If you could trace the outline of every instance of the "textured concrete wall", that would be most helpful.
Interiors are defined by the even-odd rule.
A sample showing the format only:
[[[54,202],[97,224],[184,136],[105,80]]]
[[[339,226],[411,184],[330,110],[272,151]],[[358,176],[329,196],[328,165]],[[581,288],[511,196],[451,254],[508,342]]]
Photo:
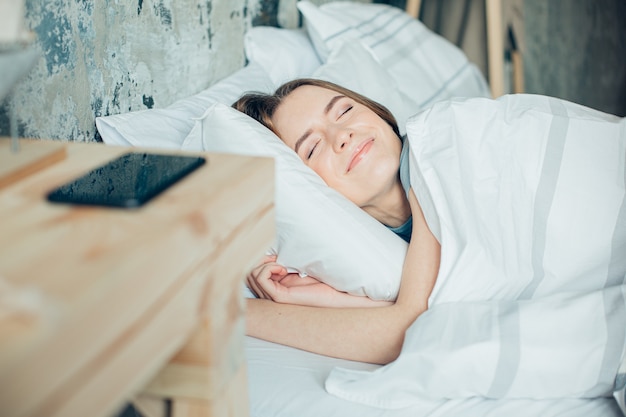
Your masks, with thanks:
[[[626,0],[575,0],[561,1],[525,0],[526,44],[525,65],[526,87],[528,92],[546,94],[563,98],[620,116],[626,116]]]
[[[161,108],[206,88],[244,65],[243,37],[247,29],[254,25],[277,25],[280,0],[26,0],[26,26],[37,35],[34,47],[40,57],[32,70],[16,86],[10,96],[0,103],[0,136],[10,134],[10,114],[17,120],[17,131],[20,136],[79,141],[99,141],[94,117],[152,108]],[[283,8],[295,8],[295,0],[283,0]],[[314,0],[318,5],[334,0]]]
[[[94,117],[156,107],[164,107],[179,99],[200,91],[244,65],[243,36],[254,18],[263,12],[259,0],[88,0],[76,1],[54,0],[26,0],[27,26],[38,35],[35,47],[41,56],[30,73],[19,83],[0,109],[0,136],[9,133],[8,111],[13,111],[19,123],[18,132],[21,136],[81,141],[97,140]]]
[[[468,58],[472,62],[487,76],[486,33],[485,0],[422,0],[422,5],[420,18],[425,25],[435,32],[440,34],[463,50]],[[465,9],[466,1],[469,8]],[[464,18],[468,20],[463,25]]]

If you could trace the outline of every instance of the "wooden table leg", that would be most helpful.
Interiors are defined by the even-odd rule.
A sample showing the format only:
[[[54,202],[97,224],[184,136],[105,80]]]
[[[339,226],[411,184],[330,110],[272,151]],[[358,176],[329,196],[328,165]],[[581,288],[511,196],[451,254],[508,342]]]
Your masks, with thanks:
[[[248,416],[246,365],[243,348],[243,338],[245,333],[244,302],[241,298],[241,287],[232,285],[228,288],[211,288],[211,292],[216,291],[222,293],[221,302],[212,297],[212,304],[206,307],[208,314],[204,315],[188,342],[143,390],[144,394],[171,399],[172,416],[206,417],[213,416]],[[218,287],[221,280],[209,278],[209,282]]]
[[[169,417],[167,400],[162,398],[145,395],[139,395],[131,401],[132,404],[143,417]]]
[[[502,20],[502,7],[501,0],[486,0],[487,39],[488,57],[488,77],[492,95],[495,99],[504,94],[504,36]]]
[[[243,296],[243,284],[246,274],[261,258],[271,243],[274,227],[273,211],[269,211],[262,217],[253,217],[220,246],[220,252],[206,261],[197,270],[205,276],[205,286],[202,291],[202,300],[198,308],[198,322],[195,330],[182,348],[143,390],[143,394],[170,399],[172,415],[179,417],[247,417],[249,413],[247,374],[244,346],[245,328],[245,300]],[[255,240],[255,236],[263,237]]]
[[[223,391],[218,395],[219,401],[207,401],[195,399],[179,398],[172,399],[172,417],[179,417],[234,416],[247,416],[249,413],[249,403],[246,389],[242,391],[241,387],[247,386],[247,375],[246,368],[244,365],[225,387]]]

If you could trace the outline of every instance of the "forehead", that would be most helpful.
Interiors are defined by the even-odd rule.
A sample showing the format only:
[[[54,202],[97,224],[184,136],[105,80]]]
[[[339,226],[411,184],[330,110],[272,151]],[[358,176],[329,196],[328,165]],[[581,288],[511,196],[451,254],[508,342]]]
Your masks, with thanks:
[[[308,128],[308,124],[323,116],[325,107],[333,97],[341,94],[336,91],[318,86],[304,85],[296,89],[283,99],[281,103],[277,108],[272,117],[272,121],[280,137],[288,144],[294,141]]]
[[[309,85],[303,85],[292,91],[288,96],[283,99],[283,103],[287,105],[287,102],[299,102],[301,106],[306,103],[315,103],[322,102],[324,103],[331,98],[339,94],[337,91],[319,86]]]

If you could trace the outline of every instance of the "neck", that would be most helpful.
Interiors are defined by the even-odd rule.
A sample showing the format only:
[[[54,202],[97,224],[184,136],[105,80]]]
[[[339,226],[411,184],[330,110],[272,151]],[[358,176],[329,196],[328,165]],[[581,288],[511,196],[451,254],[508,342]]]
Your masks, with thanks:
[[[370,215],[380,222],[389,227],[399,227],[407,221],[411,214],[409,203],[404,189],[398,180],[393,187],[386,193],[378,198],[372,203],[362,207]]]

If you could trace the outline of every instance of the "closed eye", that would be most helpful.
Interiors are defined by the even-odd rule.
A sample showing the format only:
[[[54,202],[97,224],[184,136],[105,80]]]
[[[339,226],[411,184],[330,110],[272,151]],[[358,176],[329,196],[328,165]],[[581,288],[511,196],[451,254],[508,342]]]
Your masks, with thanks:
[[[307,160],[311,159],[319,143],[319,139],[318,141],[316,141],[310,150],[307,155]]]

